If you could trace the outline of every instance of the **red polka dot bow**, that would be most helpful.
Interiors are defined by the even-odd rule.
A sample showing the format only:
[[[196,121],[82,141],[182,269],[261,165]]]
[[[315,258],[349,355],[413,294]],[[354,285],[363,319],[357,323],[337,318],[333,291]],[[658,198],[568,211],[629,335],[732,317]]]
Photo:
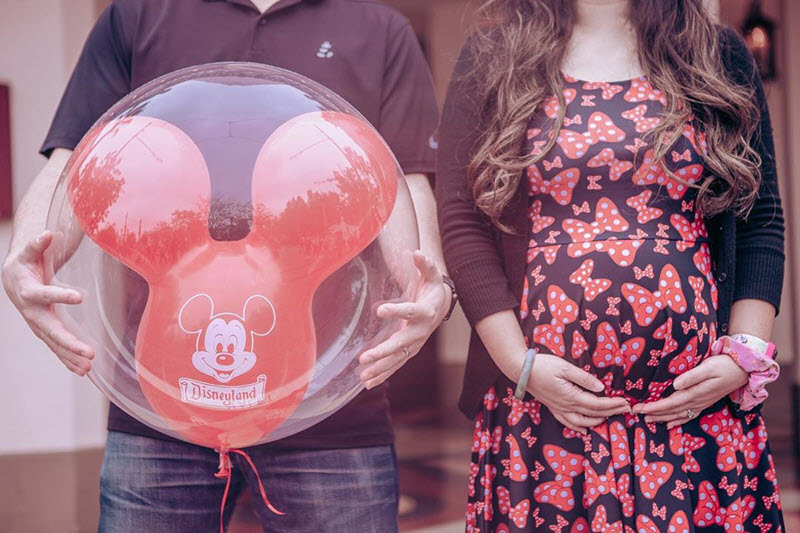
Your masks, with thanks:
[[[698,504],[694,511],[693,518],[694,524],[699,527],[723,526],[726,532],[732,532],[740,531],[742,526],[755,508],[756,500],[752,495],[736,498],[727,508],[721,505],[717,492],[711,482],[703,480],[700,484],[699,489]]]
[[[597,345],[593,357],[593,362],[596,367],[601,368],[605,368],[611,366],[619,366],[623,368],[624,375],[627,375],[635,362],[641,357],[645,346],[644,338],[640,337],[635,337],[627,340],[620,344],[614,327],[609,322],[602,322],[598,325],[597,334]]]
[[[584,295],[587,301],[592,301],[601,293],[607,290],[612,284],[609,279],[601,278],[593,279],[591,275],[594,267],[594,263],[592,259],[586,259],[577,270],[570,275],[569,280],[571,283],[579,285],[584,288]]]
[[[619,233],[627,231],[629,226],[626,220],[621,216],[617,207],[610,199],[603,197],[597,203],[594,222],[589,223],[575,219],[567,219],[563,221],[562,226],[572,239],[572,243],[567,248],[568,255],[572,257],[579,257],[592,252],[605,252],[618,266],[628,266],[633,262],[637,250],[642,244],[641,240],[618,239],[612,236],[604,240],[594,240],[604,232]]]
[[[633,309],[636,322],[641,326],[650,325],[661,310],[668,307],[677,313],[684,313],[688,307],[682,288],[680,279],[674,266],[668,264],[663,267],[659,279],[658,289],[652,292],[634,283],[626,283],[622,285],[621,291],[623,296]]]
[[[646,117],[647,106],[643,104],[629,110],[621,113],[622,117],[630,120],[635,123],[635,130],[639,133],[644,133],[654,128],[660,124],[660,117]]]
[[[530,190],[530,195],[545,194],[549,194],[559,204],[565,206],[571,202],[573,192],[580,178],[580,171],[576,168],[569,168],[560,172],[549,180],[545,180],[542,176],[537,166],[533,165],[528,170]]]
[[[633,177],[634,184],[639,185],[657,185],[666,188],[668,196],[674,200],[680,200],[685,194],[688,188],[687,183],[694,183],[700,180],[704,169],[703,165],[697,164],[688,165],[675,170],[675,175],[682,179],[686,183],[683,183],[671,177],[667,173],[655,159],[653,149],[648,149],[644,156],[643,163],[635,173]]]
[[[518,528],[523,528],[527,525],[527,520],[530,509],[530,500],[526,499],[522,500],[512,507],[510,495],[508,489],[502,486],[498,486],[496,490],[498,498],[498,506],[501,513],[508,516]]]
[[[663,214],[662,210],[658,208],[649,206],[650,200],[653,194],[652,190],[646,189],[639,194],[631,197],[626,200],[627,205],[637,210],[637,223],[644,224],[659,217]]]
[[[609,148],[605,148],[587,162],[587,166],[594,168],[605,166],[609,166],[609,180],[616,181],[620,179],[624,173],[635,167],[631,161],[623,160],[617,158],[613,149]]]
[[[590,91],[600,89],[603,100],[609,100],[612,98],[618,93],[624,90],[623,86],[606,82],[585,82],[583,85],[584,90]]]
[[[617,492],[615,472],[610,462],[609,463],[606,472],[602,474],[598,474],[591,466],[587,467],[585,472],[584,489],[584,505],[587,509],[604,494],[610,494],[616,496]]]
[[[587,131],[579,133],[572,130],[562,129],[559,133],[556,141],[563,151],[566,157],[572,159],[577,159],[583,157],[586,153],[589,147],[599,142],[619,142],[625,140],[626,136],[624,131],[619,127],[615,125],[611,118],[601,112],[595,112],[589,117],[588,122]]]
[[[645,444],[646,440],[644,429],[640,427],[635,431],[634,466],[634,472],[639,481],[639,489],[644,497],[653,501],[659,491],[666,483],[672,475],[674,468],[671,463],[664,461],[658,461],[650,462],[645,458],[646,446]]]
[[[556,285],[549,285],[548,290],[548,308],[552,317],[550,324],[539,324],[534,329],[533,337],[534,341],[545,346],[554,354],[563,357],[565,353],[564,333],[566,324],[576,322],[578,315],[578,307],[575,301],[566,296],[564,290]]]
[[[547,465],[556,473],[555,480],[539,483],[534,490],[534,498],[537,502],[550,504],[562,511],[568,511],[574,508],[575,498],[572,488],[575,477],[584,472],[583,455],[572,453],[556,445],[544,445],[543,452]]]

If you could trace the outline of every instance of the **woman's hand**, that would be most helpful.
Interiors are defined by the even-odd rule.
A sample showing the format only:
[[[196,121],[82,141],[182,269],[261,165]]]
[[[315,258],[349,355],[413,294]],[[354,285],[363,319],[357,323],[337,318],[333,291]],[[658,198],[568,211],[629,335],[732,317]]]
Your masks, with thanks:
[[[360,379],[367,389],[374,388],[385,381],[419,351],[433,332],[440,324],[449,308],[450,298],[450,289],[445,286],[442,280],[442,275],[437,266],[420,251],[415,251],[414,262],[421,275],[415,301],[383,304],[377,310],[378,317],[385,319],[402,319],[406,322],[401,329],[381,344],[363,353],[358,361],[365,367],[361,370]]]
[[[610,416],[631,412],[630,404],[622,397],[611,398],[598,396],[588,391],[601,392],[605,389],[603,383],[591,374],[555,355],[541,353],[536,356],[527,389],[535,398],[546,406],[560,423],[585,435],[588,429],[602,423]]]
[[[635,413],[644,414],[646,422],[666,422],[669,429],[685,423],[705,409],[724,397],[747,383],[749,376],[733,359],[726,355],[709,356],[696,367],[677,377],[672,384],[677,391],[667,398],[650,403],[637,404],[633,409]]]

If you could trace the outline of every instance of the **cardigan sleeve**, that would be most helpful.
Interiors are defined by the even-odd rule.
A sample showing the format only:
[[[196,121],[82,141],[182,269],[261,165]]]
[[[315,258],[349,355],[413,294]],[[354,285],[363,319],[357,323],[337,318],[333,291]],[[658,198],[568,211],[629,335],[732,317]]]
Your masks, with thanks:
[[[519,305],[519,298],[511,291],[495,237],[496,230],[488,217],[476,208],[467,177],[467,166],[481,136],[480,107],[477,101],[477,80],[472,71],[474,66],[471,39],[464,46],[455,67],[444,104],[439,134],[436,188],[438,214],[444,257],[459,294],[459,300],[469,322],[473,326],[484,317]]]
[[[732,29],[726,28],[722,30],[723,56],[727,68],[736,83],[752,87],[760,115],[758,127],[750,145],[761,157],[761,181],[756,201],[748,216],[737,221],[734,301],[742,299],[757,299],[769,302],[779,310],[784,273],[784,219],[779,192],[772,128],[764,88],[753,58],[742,39]]]

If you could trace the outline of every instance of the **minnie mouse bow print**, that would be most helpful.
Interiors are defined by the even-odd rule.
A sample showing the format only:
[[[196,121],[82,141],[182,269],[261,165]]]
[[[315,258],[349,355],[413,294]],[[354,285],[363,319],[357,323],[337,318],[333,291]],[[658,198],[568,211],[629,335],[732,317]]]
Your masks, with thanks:
[[[596,367],[601,368],[605,368],[611,366],[619,366],[623,368],[623,373],[627,376],[633,365],[641,356],[645,347],[645,339],[642,337],[635,337],[620,343],[614,327],[609,322],[602,322],[598,325],[597,334],[597,345],[593,357],[593,362]]]
[[[549,504],[562,511],[572,510],[576,502],[572,487],[575,477],[584,472],[584,456],[567,451],[558,445],[544,445],[543,450],[545,459],[547,464],[556,474],[555,480],[539,483],[534,490],[534,498],[537,502]]]
[[[566,352],[564,338],[565,326],[576,321],[578,317],[578,306],[576,302],[568,297],[562,288],[556,285],[550,285],[547,290],[548,298],[548,308],[552,318],[551,323],[537,325],[534,329],[533,340],[545,346],[554,354],[563,357]]]
[[[605,148],[595,156],[590,159],[587,163],[588,167],[596,168],[605,166],[609,166],[609,179],[612,181],[618,181],[625,173],[633,168],[634,164],[630,161],[618,159],[615,154],[613,149],[609,148]]]
[[[636,322],[641,326],[650,325],[661,310],[668,307],[677,313],[684,313],[688,307],[682,288],[680,278],[674,266],[668,264],[663,267],[660,275],[658,289],[652,292],[634,283],[624,283],[621,290],[623,296],[633,309]]]
[[[738,498],[726,507],[722,506],[717,492],[713,485],[708,480],[700,482],[698,504],[693,513],[693,522],[695,526],[702,527],[723,526],[726,533],[734,533],[742,530],[742,526],[755,508],[756,501],[753,495],[748,495]]]
[[[694,184],[700,180],[704,170],[704,166],[700,164],[693,164],[682,167],[673,171],[675,175],[687,183],[683,183],[670,176],[662,167],[661,163],[656,162],[653,149],[648,149],[643,159],[643,163],[635,173],[633,177],[633,183],[637,185],[658,185],[666,188],[668,196],[674,200],[681,200],[689,188],[687,184]]]
[[[579,285],[584,288],[584,296],[587,301],[592,301],[600,294],[608,289],[612,284],[611,280],[603,278],[598,278],[594,279],[591,277],[595,262],[591,259],[586,259],[577,270],[570,275],[569,280],[571,283]]]
[[[585,155],[589,147],[601,142],[620,142],[626,139],[626,135],[622,128],[615,125],[611,118],[601,112],[595,112],[589,117],[588,122],[587,131],[580,133],[570,130],[562,129],[557,136],[556,141],[568,159],[579,159]]]
[[[595,220],[589,223],[576,219],[569,218],[562,222],[562,226],[573,242],[567,246],[567,252],[570,257],[579,257],[594,252],[606,253],[618,266],[629,266],[634,260],[637,250],[642,244],[641,240],[620,239],[612,235],[603,240],[595,240],[603,233],[625,233],[629,228],[628,222],[621,216],[617,207],[609,198],[603,197],[596,203]]]
[[[530,195],[545,194],[549,194],[559,204],[565,206],[571,202],[573,192],[580,178],[580,171],[576,168],[569,168],[562,171],[555,176],[548,180],[544,179],[536,165],[533,165],[528,168],[528,172],[530,191]]]

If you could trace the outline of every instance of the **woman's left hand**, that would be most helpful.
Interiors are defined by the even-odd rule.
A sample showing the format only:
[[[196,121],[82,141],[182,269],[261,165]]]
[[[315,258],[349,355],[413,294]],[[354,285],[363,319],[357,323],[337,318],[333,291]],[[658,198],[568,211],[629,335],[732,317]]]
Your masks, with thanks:
[[[435,264],[420,251],[416,251],[413,258],[420,275],[415,301],[382,304],[377,310],[377,315],[384,319],[401,319],[405,322],[401,329],[384,342],[362,354],[359,360],[363,367],[360,373],[360,379],[367,389],[374,388],[385,381],[419,351],[433,332],[441,323],[449,307],[450,291],[442,281],[442,274]]]
[[[645,422],[666,422],[669,429],[685,423],[719,400],[747,383],[749,376],[733,359],[726,355],[716,355],[707,358],[695,368],[675,378],[673,385],[676,390],[671,396],[651,403],[640,403],[633,407],[633,413],[645,415]]]

